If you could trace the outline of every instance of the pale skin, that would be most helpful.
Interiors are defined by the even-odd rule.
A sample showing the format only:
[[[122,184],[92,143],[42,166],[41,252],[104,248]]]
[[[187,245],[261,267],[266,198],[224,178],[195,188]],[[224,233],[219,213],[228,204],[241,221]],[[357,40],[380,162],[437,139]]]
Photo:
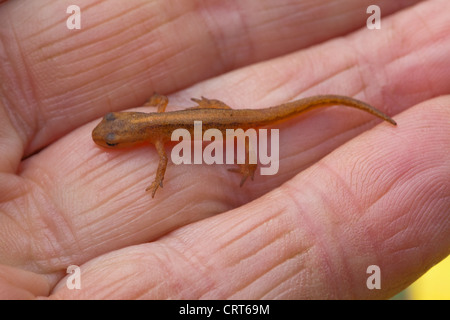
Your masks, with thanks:
[[[5,44],[0,67],[0,168],[0,298],[114,298],[118,299],[281,298],[389,298],[449,254],[450,156],[448,72],[450,49],[442,37],[450,32],[448,1],[426,1],[413,8],[412,2],[385,2],[382,29],[372,34],[365,29],[366,9],[360,1],[347,1],[339,8],[346,19],[337,19],[333,0],[317,4],[321,9],[302,14],[297,2],[258,10],[243,6],[241,16],[211,2],[207,9],[184,0],[181,7],[170,8],[162,2],[126,1],[120,5],[90,6],[76,35],[57,25],[66,18],[64,4],[33,1],[25,6],[14,0],[0,5],[0,38]],[[365,101],[396,119],[397,127],[359,111],[338,106],[311,111],[280,125],[280,172],[271,178],[257,175],[240,189],[238,176],[229,174],[227,166],[169,166],[165,175],[164,186],[153,199],[145,191],[158,169],[159,156],[155,148],[147,147],[104,151],[92,141],[91,132],[105,114],[118,111],[153,112],[155,107],[141,107],[153,91],[168,95],[174,110],[186,109],[188,98],[204,96],[222,100],[234,108],[259,109],[323,93],[337,93]],[[382,290],[367,290],[367,268],[371,264],[381,267]],[[80,265],[82,290],[70,290],[66,285],[66,267]],[[363,16],[347,17],[357,6]],[[322,10],[326,16],[310,16]],[[422,21],[426,26],[409,22]]]

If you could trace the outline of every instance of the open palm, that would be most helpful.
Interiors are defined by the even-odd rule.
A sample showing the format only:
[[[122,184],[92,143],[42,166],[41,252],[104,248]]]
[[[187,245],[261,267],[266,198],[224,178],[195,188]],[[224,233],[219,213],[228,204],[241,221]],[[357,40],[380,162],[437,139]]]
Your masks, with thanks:
[[[200,7],[197,1],[183,1],[172,7],[168,1],[94,1],[81,8],[81,30],[66,29],[68,1],[26,2],[10,0],[0,4],[0,149],[0,298],[212,298],[389,298],[450,253],[450,96],[443,96],[450,92],[450,4],[447,0],[402,1],[403,9],[393,1],[378,1],[382,11],[381,30],[366,29],[366,7],[374,1],[269,1],[237,2],[207,1]],[[202,96],[222,100],[233,108],[263,108],[314,94],[340,94],[362,99],[396,118],[397,128],[359,111],[341,106],[316,110],[280,125],[280,170],[276,176],[259,176],[239,188],[240,176],[229,173],[226,165],[174,165],[169,161],[163,189],[159,189],[154,199],[144,191],[153,179],[159,158],[153,146],[110,151],[94,145],[90,133],[104,113],[140,107],[153,92],[169,95],[170,102],[166,112],[195,105],[188,99]],[[368,266],[378,265],[382,279],[380,290],[367,288]],[[67,286],[67,269],[72,264],[80,267],[81,290]],[[149,106],[133,110],[150,111]]]

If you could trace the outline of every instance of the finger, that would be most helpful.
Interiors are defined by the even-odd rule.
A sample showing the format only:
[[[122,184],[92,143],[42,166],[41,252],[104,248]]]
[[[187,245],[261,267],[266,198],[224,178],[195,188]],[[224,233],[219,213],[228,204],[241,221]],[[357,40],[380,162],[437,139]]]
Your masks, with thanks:
[[[331,1],[315,5],[320,7],[320,12],[314,6],[305,10],[303,2],[293,3],[257,3],[262,10],[255,10],[253,3],[241,3],[239,7],[225,6],[218,0],[199,7],[195,1],[185,1],[176,6],[168,5],[166,1],[111,1],[81,5],[81,30],[68,30],[66,23],[70,16],[66,11],[71,1],[31,2],[24,6],[15,0],[3,4],[0,13],[0,28],[7,60],[3,60],[1,69],[2,95],[8,103],[4,105],[14,117],[19,135],[26,137],[22,147],[27,155],[47,145],[73,129],[110,111],[142,105],[153,91],[171,92],[237,67],[293,51],[334,36],[344,34],[361,26],[367,17],[361,1],[353,0],[337,6]],[[388,14],[403,7],[386,0],[383,13]],[[402,1],[406,6],[417,1]],[[320,16],[320,28],[316,27]],[[349,17],[348,11],[355,13]]]
[[[5,300],[9,300],[18,299],[22,300],[35,298],[37,296],[47,296],[50,291],[50,285],[48,280],[45,276],[37,274],[24,270],[5,265],[0,265],[0,299]]]
[[[62,284],[52,293],[58,298],[90,297],[101,298],[253,299],[346,298],[388,298],[408,285],[434,264],[449,254],[450,242],[450,185],[450,152],[450,136],[448,132],[450,95],[425,102],[399,115],[399,127],[391,130],[379,127],[355,139],[278,189],[240,208],[184,227],[153,243],[131,247],[102,256],[83,267],[84,286],[82,292],[69,291]],[[371,290],[367,287],[368,269],[373,264],[381,269],[381,289]],[[111,285],[111,277],[118,276],[123,280]]]

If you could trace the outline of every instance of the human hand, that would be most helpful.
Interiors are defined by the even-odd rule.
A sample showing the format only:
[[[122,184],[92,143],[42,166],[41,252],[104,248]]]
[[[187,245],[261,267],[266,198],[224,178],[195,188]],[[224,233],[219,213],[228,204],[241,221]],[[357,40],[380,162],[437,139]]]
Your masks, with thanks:
[[[400,11],[392,1],[379,1],[382,6],[382,30],[365,29],[367,3],[327,1],[319,7],[306,8],[303,1],[241,3],[238,9],[228,3],[208,1],[206,8],[184,0],[181,7],[170,6],[167,1],[107,1],[82,8],[82,30],[65,29],[67,1],[31,2],[7,1],[0,6],[1,68],[1,105],[0,244],[0,298],[181,298],[185,299],[258,298],[387,298],[400,291],[450,251],[450,134],[450,96],[438,96],[449,93],[450,57],[448,1],[427,1]],[[110,151],[97,147],[91,139],[91,131],[106,112],[141,106],[153,91],[170,95],[169,111],[190,106],[188,98],[204,96],[220,99],[234,108],[262,108],[310,95],[328,93],[356,96],[395,117],[398,127],[388,125],[361,112],[342,107],[316,110],[280,126],[280,172],[274,176],[259,176],[238,188],[240,177],[229,173],[226,166],[168,165],[164,186],[153,199],[144,191],[153,178],[159,160],[153,146]],[[70,290],[66,285],[66,268],[70,265],[81,266],[81,290]],[[369,290],[366,285],[368,266],[379,265],[382,279],[381,290]]]

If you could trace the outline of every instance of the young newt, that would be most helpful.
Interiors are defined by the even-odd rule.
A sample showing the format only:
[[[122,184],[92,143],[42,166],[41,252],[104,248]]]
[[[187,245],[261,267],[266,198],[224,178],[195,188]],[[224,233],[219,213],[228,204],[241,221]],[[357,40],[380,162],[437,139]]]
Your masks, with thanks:
[[[162,187],[168,159],[163,145],[170,141],[172,133],[175,129],[183,128],[189,131],[192,137],[194,126],[194,121],[202,121],[203,132],[208,129],[215,128],[225,133],[226,129],[246,129],[260,127],[280,122],[291,118],[301,113],[317,107],[336,105],[343,105],[356,108],[367,112],[396,126],[395,121],[387,115],[375,108],[361,101],[349,97],[336,95],[324,95],[314,96],[263,109],[232,109],[224,103],[218,100],[204,98],[192,100],[199,105],[181,111],[164,112],[169,101],[166,96],[154,94],[145,105],[157,107],[157,112],[146,113],[138,112],[112,112],[105,115],[102,120],[95,128],[92,133],[92,137],[95,143],[101,146],[109,148],[123,148],[146,142],[154,144],[159,156],[159,162],[155,179],[146,191],[151,190],[153,198],[158,187]],[[252,180],[256,168],[256,164],[245,163],[238,168],[230,170],[242,173],[241,186],[249,176]]]

